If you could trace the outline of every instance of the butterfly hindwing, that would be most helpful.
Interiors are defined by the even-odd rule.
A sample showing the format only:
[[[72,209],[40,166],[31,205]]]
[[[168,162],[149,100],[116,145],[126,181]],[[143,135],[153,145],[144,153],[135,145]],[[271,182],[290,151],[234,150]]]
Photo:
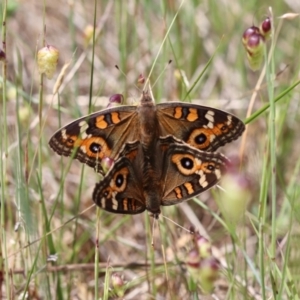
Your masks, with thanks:
[[[130,214],[137,214],[143,212],[146,208],[144,201],[141,182],[137,177],[137,173],[133,167],[133,161],[136,159],[137,143],[133,145],[128,145],[123,150],[124,156],[121,156],[115,163],[106,175],[103,180],[98,183],[95,188],[93,194],[93,199],[96,204],[103,209],[113,213]]]
[[[148,184],[146,180],[149,175],[145,167],[146,172],[143,171],[143,163],[144,158],[142,145],[138,142],[130,144],[126,144],[122,151],[120,156],[101,182],[96,185],[93,196],[95,203],[102,208],[110,212],[128,214],[134,214],[142,212],[146,209],[158,217],[160,205],[174,205],[198,195],[218,183],[226,167],[227,160],[222,154],[216,153],[209,153],[198,150],[186,144],[179,141],[171,136],[158,139],[152,155],[156,157],[161,157],[149,172],[156,174],[154,178],[150,178],[150,185],[157,179],[161,186],[155,190],[147,188]],[[145,200],[152,196],[153,201],[148,202]]]
[[[161,180],[163,183],[163,192],[161,205],[173,205],[189,199],[207,190],[219,182],[226,169],[226,165],[228,162],[227,158],[218,153],[209,153],[198,150],[185,144],[173,143],[168,145],[164,155],[164,160],[163,171]],[[162,138],[162,146],[166,149]]]

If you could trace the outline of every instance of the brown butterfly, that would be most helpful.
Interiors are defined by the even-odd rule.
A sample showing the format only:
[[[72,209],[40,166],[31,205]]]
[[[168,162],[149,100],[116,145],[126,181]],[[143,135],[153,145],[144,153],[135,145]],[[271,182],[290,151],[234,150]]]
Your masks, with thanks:
[[[143,92],[139,106],[121,106],[102,110],[77,120],[64,127],[54,134],[49,143],[53,150],[59,154],[67,156],[74,155],[74,157],[94,168],[97,172],[104,173],[100,162],[107,157],[114,160],[114,164],[101,182],[95,188],[93,198],[97,205],[110,212],[132,214],[139,213],[147,209],[157,218],[160,212],[160,205],[172,205],[188,199],[199,194],[217,183],[225,169],[226,159],[223,155],[213,152],[219,147],[236,139],[241,135],[245,127],[241,120],[229,113],[209,107],[185,103],[173,102],[155,105],[149,92]]]

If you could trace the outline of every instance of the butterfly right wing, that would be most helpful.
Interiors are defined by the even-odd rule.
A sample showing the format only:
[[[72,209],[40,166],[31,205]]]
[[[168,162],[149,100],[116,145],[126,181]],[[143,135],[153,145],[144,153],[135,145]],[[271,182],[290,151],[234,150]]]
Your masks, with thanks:
[[[218,183],[225,172],[228,159],[222,154],[214,152],[206,152],[198,150],[195,148],[183,143],[170,142],[171,137],[160,139],[160,145],[163,156],[163,170],[161,178],[163,189],[163,193],[161,205],[174,205],[198,195],[212,187]]]
[[[74,121],[58,130],[51,138],[49,142],[50,147],[59,155],[72,156],[82,162],[94,168],[98,172],[103,173],[101,165],[101,160],[107,157],[113,160],[126,142],[133,142],[139,138],[138,114],[137,116],[136,106],[120,106],[103,110],[81,118]]]
[[[224,111],[209,107],[202,106],[194,104],[179,102],[169,102],[156,105],[158,119],[162,136],[172,135],[190,145],[200,150],[204,151],[213,152],[225,144],[237,139],[243,132],[245,130],[245,126],[243,122],[235,116]]]

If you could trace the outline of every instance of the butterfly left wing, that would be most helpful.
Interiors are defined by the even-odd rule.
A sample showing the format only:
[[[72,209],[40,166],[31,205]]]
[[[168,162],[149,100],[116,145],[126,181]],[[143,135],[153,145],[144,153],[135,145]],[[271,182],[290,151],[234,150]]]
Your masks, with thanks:
[[[121,152],[122,154],[109,171],[101,182],[97,183],[93,193],[93,199],[96,204],[103,209],[112,213],[127,214],[138,214],[144,211],[146,208],[143,195],[143,187],[133,167],[132,161],[135,160],[137,153],[137,148],[139,143],[126,144]]]
[[[164,160],[162,177],[161,179],[163,187],[163,193],[161,205],[173,205],[189,199],[200,194],[201,193],[217,184],[220,180],[226,169],[226,165],[228,162],[227,158],[221,154],[213,152],[206,152],[198,150],[185,144],[173,143],[164,144],[164,139],[162,139],[161,150],[163,153]]]
[[[239,119],[233,115],[224,111],[208,107],[193,104],[178,102],[170,102],[156,105],[157,111],[157,115],[160,126],[161,137],[162,136],[172,135],[179,139],[200,150],[212,152],[225,144],[237,139],[243,132],[245,128],[244,123]]]

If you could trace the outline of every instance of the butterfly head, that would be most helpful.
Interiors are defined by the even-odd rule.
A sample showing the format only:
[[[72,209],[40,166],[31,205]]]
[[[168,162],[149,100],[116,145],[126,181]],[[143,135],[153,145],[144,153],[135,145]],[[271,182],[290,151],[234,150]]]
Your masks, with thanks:
[[[153,102],[153,97],[152,92],[148,90],[144,90],[142,93],[140,101],[141,105],[146,105],[150,103],[153,104],[154,100]]]

